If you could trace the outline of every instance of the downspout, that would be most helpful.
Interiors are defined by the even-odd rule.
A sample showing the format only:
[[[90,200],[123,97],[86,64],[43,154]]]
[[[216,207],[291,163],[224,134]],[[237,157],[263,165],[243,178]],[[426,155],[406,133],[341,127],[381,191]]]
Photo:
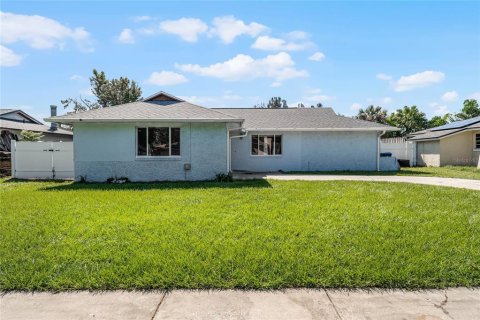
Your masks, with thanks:
[[[379,136],[378,134],[377,143],[377,172],[381,171],[380,170],[380,148],[381,136],[383,136],[386,132],[387,131],[383,131]]]

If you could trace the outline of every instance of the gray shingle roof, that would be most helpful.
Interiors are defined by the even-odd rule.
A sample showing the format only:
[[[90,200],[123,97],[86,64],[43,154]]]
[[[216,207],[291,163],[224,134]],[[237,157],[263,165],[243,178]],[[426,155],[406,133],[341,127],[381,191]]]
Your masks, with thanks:
[[[278,130],[282,129],[287,130],[315,130],[328,129],[337,130],[348,129],[390,131],[397,131],[397,128],[390,126],[376,123],[337,115],[331,108],[293,108],[277,109],[255,108],[218,108],[222,112],[245,119],[243,126],[248,130]]]
[[[234,116],[226,114],[217,110],[209,109],[186,102],[166,101],[139,101],[137,102],[129,103],[110,107],[68,114],[61,116],[47,118],[45,121],[51,122],[68,123],[81,121],[92,122],[119,121],[150,121],[154,120],[163,121],[196,121],[219,122],[241,122],[241,120]]]
[[[467,125],[461,125],[466,121],[458,121],[457,128],[449,129],[442,129],[443,127],[448,128],[447,126],[442,126],[428,129],[413,133],[409,136],[408,140],[412,141],[427,140],[434,140],[441,139],[445,137],[462,131],[476,129],[480,129],[480,117],[476,117],[468,120]],[[449,124],[454,127],[455,122]]]
[[[66,130],[59,128],[55,131],[51,131],[49,126],[41,124],[27,123],[17,121],[13,121],[4,119],[0,119],[0,128],[2,129],[21,130],[25,130],[37,132],[57,134],[66,135],[73,135],[73,131]]]

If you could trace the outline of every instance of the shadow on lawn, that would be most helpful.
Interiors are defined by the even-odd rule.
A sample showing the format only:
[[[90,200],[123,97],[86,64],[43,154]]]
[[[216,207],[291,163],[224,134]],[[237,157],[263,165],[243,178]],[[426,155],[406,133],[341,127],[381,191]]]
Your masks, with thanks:
[[[152,182],[148,183],[132,182],[120,184],[110,183],[88,183],[73,182],[69,184],[64,184],[55,186],[49,186],[41,188],[41,190],[50,191],[63,191],[86,190],[162,190],[185,189],[198,189],[217,188],[224,189],[247,188],[272,188],[269,182],[260,178],[259,180],[236,181],[230,182],[199,181],[187,182]]]

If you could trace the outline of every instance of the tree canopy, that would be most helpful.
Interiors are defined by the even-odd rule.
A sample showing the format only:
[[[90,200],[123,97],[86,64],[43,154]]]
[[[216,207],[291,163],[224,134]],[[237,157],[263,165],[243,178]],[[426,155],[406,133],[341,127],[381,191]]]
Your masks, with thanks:
[[[282,97],[272,97],[266,105],[264,102],[262,102],[255,105],[254,104],[254,108],[270,108],[275,109],[284,108],[288,108],[288,105],[286,100],[281,98]]]
[[[27,130],[22,130],[20,134],[21,134],[22,138],[22,141],[26,141],[33,142],[40,141],[43,137],[42,133],[39,133]]]
[[[447,114],[443,116],[435,116],[431,118],[428,122],[428,128],[432,128],[448,124],[449,122],[449,120],[450,114]]]
[[[371,105],[364,109],[360,108],[356,117],[358,119],[370,121],[385,124],[387,123],[387,110],[383,109],[379,106],[375,106]]]
[[[68,98],[61,101],[65,109],[71,105],[72,105],[75,112],[108,107],[121,104],[138,101],[141,96],[142,91],[136,82],[125,77],[121,77],[117,79],[107,79],[105,74],[103,71],[99,72],[95,69],[93,69],[93,74],[90,78],[91,90],[97,100],[93,101],[83,98]]]
[[[459,113],[455,114],[454,119],[455,120],[464,120],[480,116],[480,108],[477,100],[473,99],[468,99],[463,101],[463,107]]]
[[[388,122],[392,125],[397,127],[401,129],[400,134],[403,136],[415,132],[420,131],[427,128],[428,122],[425,113],[421,112],[416,106],[405,106],[401,109],[397,109],[396,112],[392,113],[390,117]]]

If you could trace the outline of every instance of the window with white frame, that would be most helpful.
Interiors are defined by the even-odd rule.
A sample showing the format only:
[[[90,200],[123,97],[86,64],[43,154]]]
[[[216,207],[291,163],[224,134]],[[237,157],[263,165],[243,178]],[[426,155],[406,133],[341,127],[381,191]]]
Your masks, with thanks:
[[[480,134],[476,134],[475,137],[475,149],[480,149]]]
[[[137,156],[142,157],[165,157],[180,156],[180,128],[168,127],[139,127],[137,130]]]
[[[282,155],[282,135],[251,135],[251,155],[259,156]]]

